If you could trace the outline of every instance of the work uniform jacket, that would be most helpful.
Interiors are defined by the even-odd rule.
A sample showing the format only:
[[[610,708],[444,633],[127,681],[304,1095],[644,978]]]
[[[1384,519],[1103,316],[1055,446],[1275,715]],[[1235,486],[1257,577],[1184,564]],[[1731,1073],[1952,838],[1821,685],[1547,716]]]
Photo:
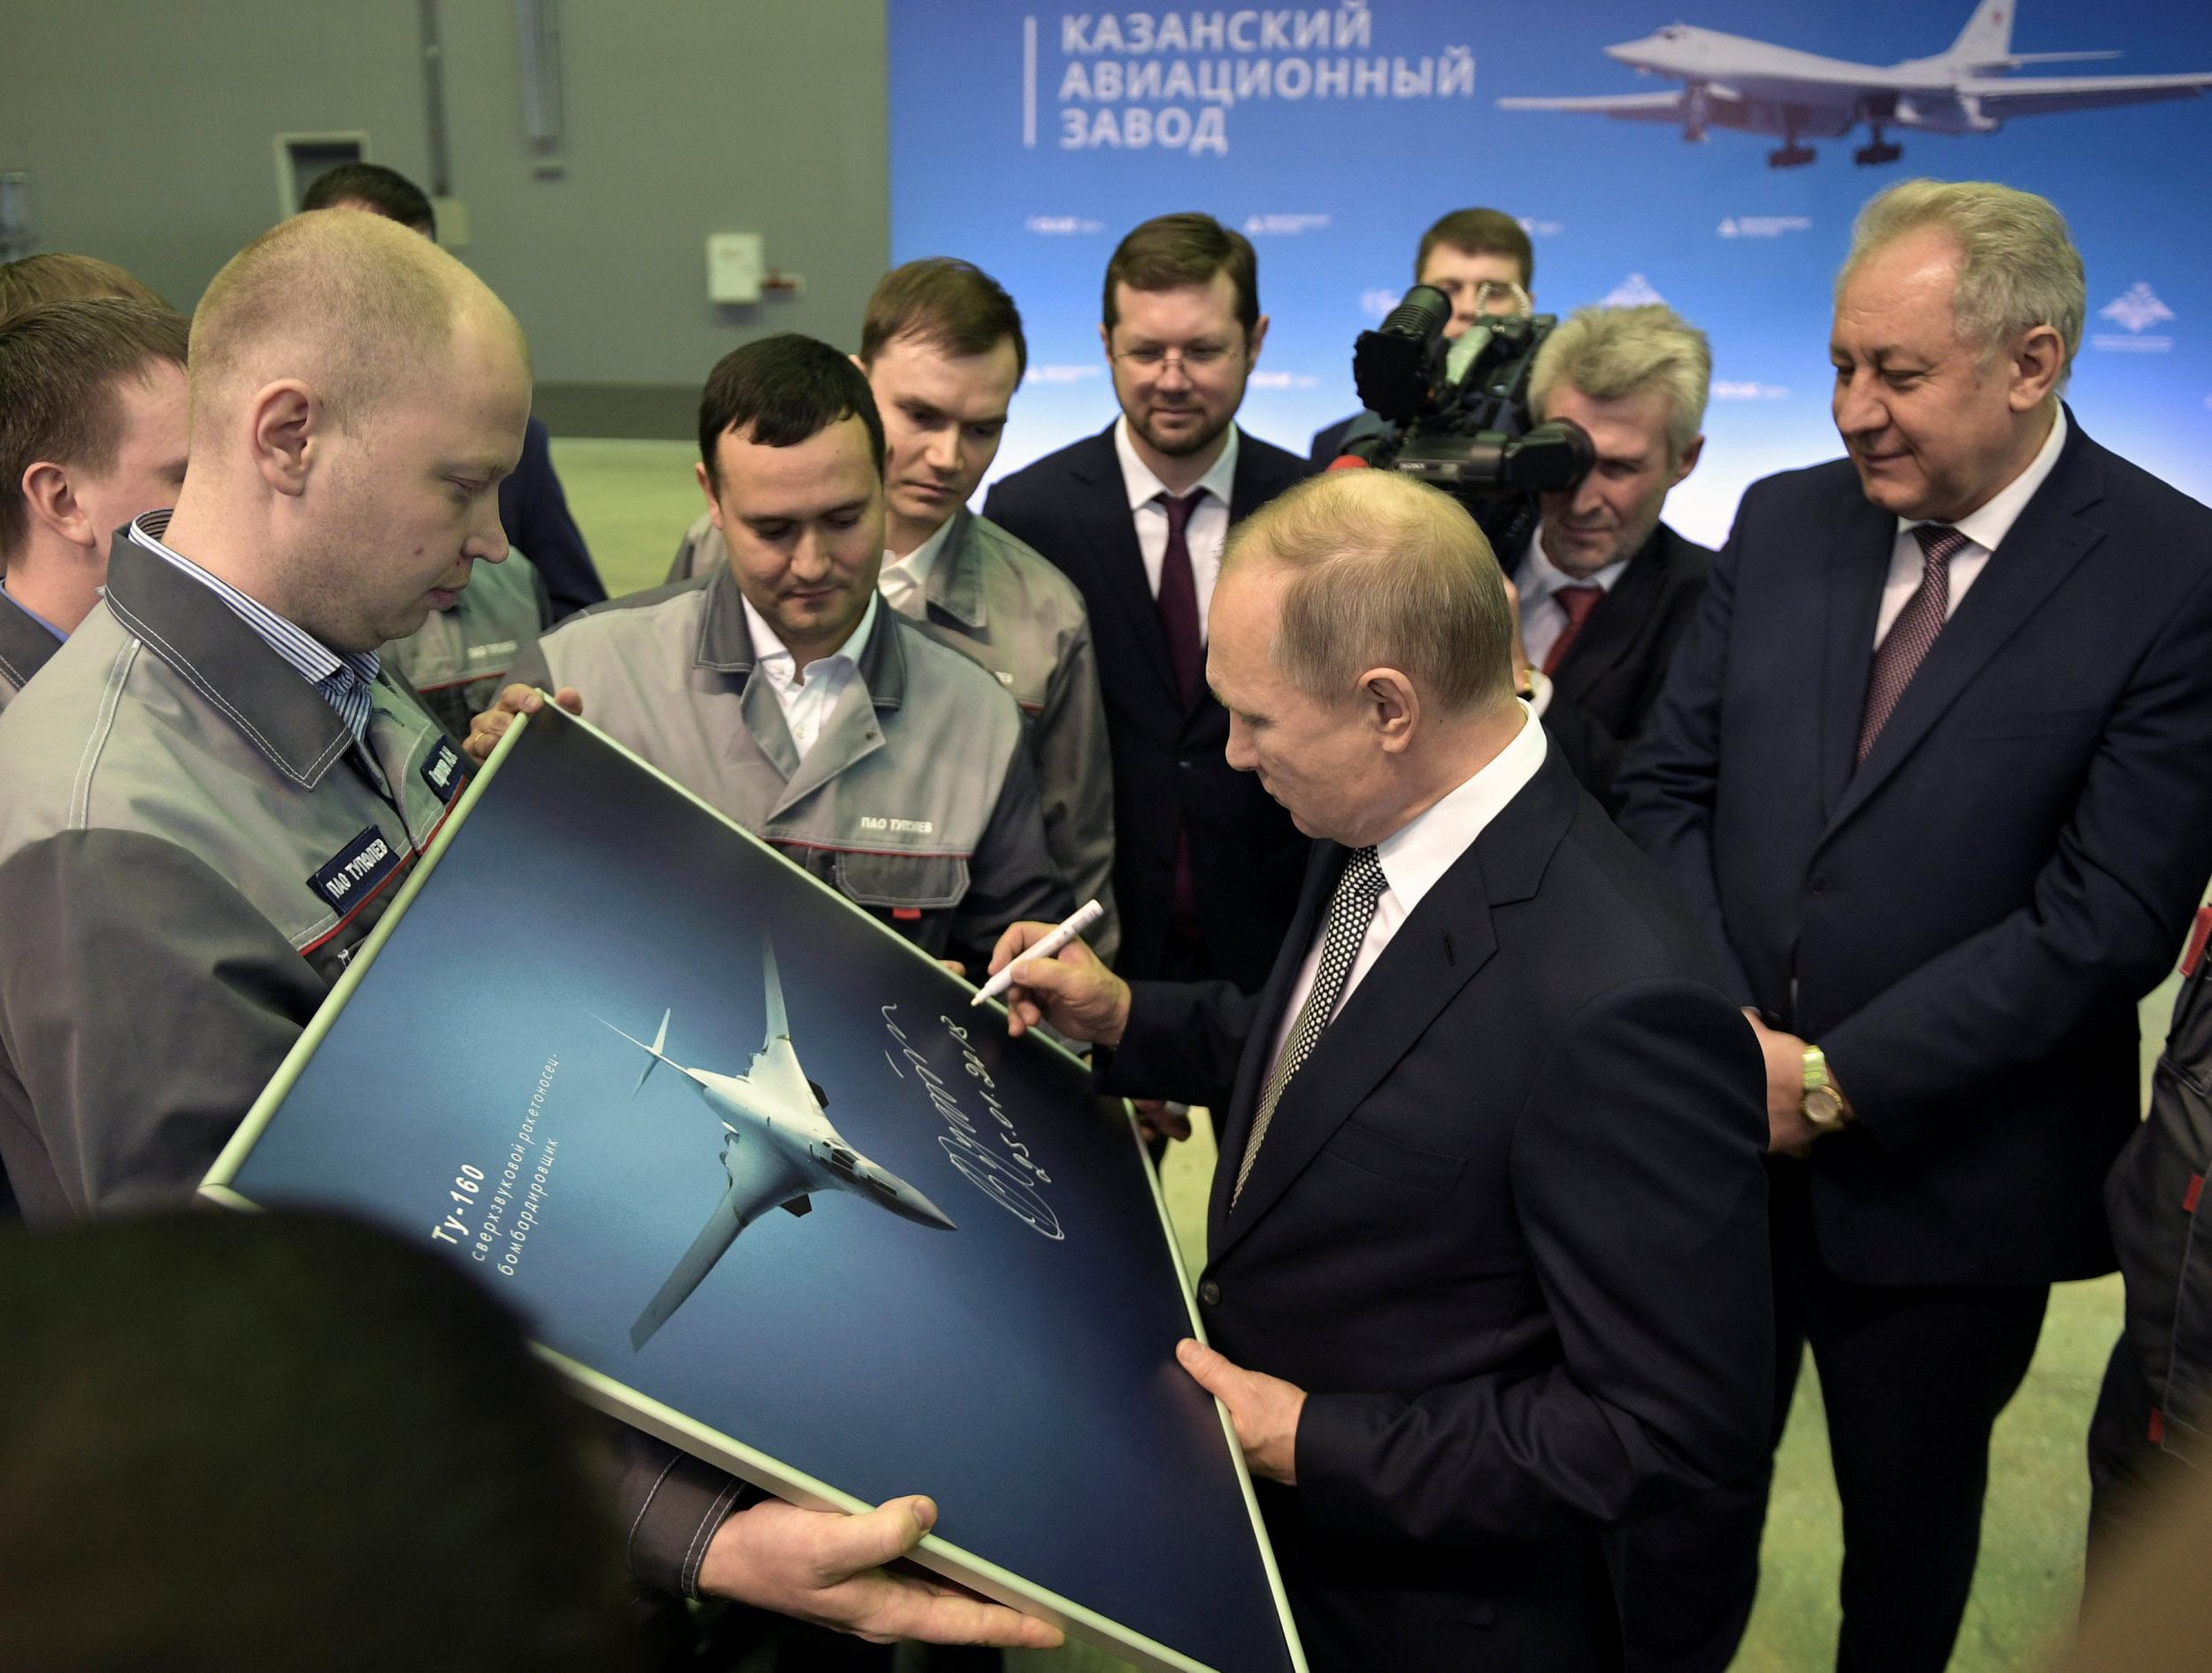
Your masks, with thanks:
[[[771,683],[757,669],[741,595],[726,564],[709,579],[633,595],[562,622],[517,660],[511,678],[552,690],[572,686],[583,697],[585,718],[852,902],[887,921],[933,955],[957,957],[978,971],[1002,929],[1019,918],[1056,918],[1069,910],[1069,895],[1045,848],[1036,787],[1016,707],[995,680],[887,607],[879,609],[851,679],[802,761]]]
[[[6,596],[0,594],[0,710],[4,710],[21,688],[52,656],[63,641]]]
[[[1111,884],[1114,856],[1112,764],[1089,622],[1081,595],[1060,571],[1019,539],[963,507],[956,510],[926,584],[926,617],[916,624],[933,639],[959,651],[990,672],[1018,703],[1039,791],[1047,849],[1077,902],[1097,898],[1105,913],[1084,937],[1094,951],[1110,963],[1119,943],[1119,925]],[[667,578],[672,583],[716,572],[728,565],[727,546],[709,516],[702,515],[681,541]]]
[[[437,719],[457,736],[465,736],[474,716],[490,706],[503,686],[513,658],[552,622],[551,607],[543,579],[521,552],[513,550],[498,564],[480,564],[450,610],[433,610],[416,634],[387,643],[379,652],[409,683]]]
[[[119,534],[112,547],[106,595],[0,719],[0,1151],[26,1218],[35,1224],[188,1199],[430,842],[467,775],[465,760],[434,720],[388,672],[378,679],[364,749],[324,697],[205,586]],[[709,1536],[740,1498],[737,1483],[687,1455],[625,1430],[616,1492],[634,1574],[665,1591],[692,1592]],[[395,1049],[449,1050],[441,1029]]]

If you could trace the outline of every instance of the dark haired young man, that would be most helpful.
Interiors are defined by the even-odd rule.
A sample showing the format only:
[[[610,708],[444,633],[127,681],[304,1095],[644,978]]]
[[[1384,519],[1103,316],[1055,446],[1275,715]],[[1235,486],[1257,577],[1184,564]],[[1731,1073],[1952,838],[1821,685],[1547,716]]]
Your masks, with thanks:
[[[97,603],[114,533],[141,514],[172,505],[182,481],[188,445],[188,322],[165,309],[128,300],[64,301],[30,308],[0,323],[0,710],[4,710]]]
[[[1251,244],[1207,215],[1181,213],[1146,221],[1123,239],[1106,268],[1101,335],[1122,413],[1112,426],[999,481],[987,497],[984,515],[1050,558],[1082,591],[1097,644],[1115,786],[1115,892],[1123,918],[1118,969],[1131,977],[1225,978],[1249,990],[1263,982],[1294,907],[1310,845],[1253,778],[1230,770],[1224,756],[1229,718],[1204,684],[1205,618],[1228,528],[1306,474],[1301,459],[1241,432],[1233,422],[1265,336]]]
[[[515,662],[512,684],[470,733],[469,752],[482,760],[517,714],[536,706],[533,686],[552,693],[808,871],[929,951],[979,970],[1000,931],[1018,918],[1064,916],[1070,896],[1045,848],[1036,785],[1015,702],[992,675],[879,602],[876,586],[884,555],[884,429],[866,380],[849,357],[812,339],[785,334],[734,349],[713,369],[701,402],[699,481],[729,558],[709,577],[633,595],[558,625]]]
[[[1457,339],[1485,315],[1512,314],[1532,303],[1533,250],[1527,231],[1512,217],[1496,209],[1471,206],[1446,213],[1425,232],[1417,249],[1413,282],[1441,290],[1451,302],[1453,312],[1442,333],[1447,341]],[[1317,431],[1310,447],[1310,463],[1323,469],[1341,455],[1355,426],[1365,414],[1356,414]]]
[[[1025,371],[1026,349],[1019,313],[1003,288],[969,262],[934,257],[902,265],[879,281],[867,306],[856,363],[868,378],[886,431],[886,549],[878,588],[893,609],[991,672],[1020,705],[1040,794],[1047,848],[1078,902],[1097,897],[1105,909],[1093,948],[1110,963],[1120,935],[1113,895],[1113,796],[1104,714],[1089,624],[1081,595],[1059,571],[1019,540],[965,508],[998,451],[1011,399]],[[726,564],[727,547],[709,512],[687,530],[668,575],[672,583]]]

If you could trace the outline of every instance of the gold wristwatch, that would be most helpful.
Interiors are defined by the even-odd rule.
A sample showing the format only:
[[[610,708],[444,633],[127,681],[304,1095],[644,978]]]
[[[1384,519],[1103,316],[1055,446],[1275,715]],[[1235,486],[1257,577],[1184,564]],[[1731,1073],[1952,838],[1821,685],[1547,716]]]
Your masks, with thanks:
[[[1801,1111],[1809,1124],[1823,1132],[1835,1132],[1847,1124],[1850,1114],[1830,1077],[1824,1051],[1816,1046],[1808,1046],[1803,1052],[1803,1091]]]

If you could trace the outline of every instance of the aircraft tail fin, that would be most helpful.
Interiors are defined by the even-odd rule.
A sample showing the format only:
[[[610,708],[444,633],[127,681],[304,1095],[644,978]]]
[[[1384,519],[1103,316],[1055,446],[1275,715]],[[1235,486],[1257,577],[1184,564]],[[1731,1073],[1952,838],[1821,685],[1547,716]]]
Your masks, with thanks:
[[[673,1008],[665,1010],[654,1040],[649,1045],[603,1018],[596,1018],[621,1037],[648,1054],[648,1060],[632,1093],[633,1099],[641,1091],[654,1068],[661,1063],[668,1063],[680,1069],[683,1067],[664,1055],[664,1049],[668,1029]]]
[[[772,939],[764,933],[762,940],[766,1020],[765,1045],[780,1038],[789,1038],[789,1026]]]
[[[2015,0],[1980,0],[1946,57],[1968,67],[1996,65],[2009,58]]]

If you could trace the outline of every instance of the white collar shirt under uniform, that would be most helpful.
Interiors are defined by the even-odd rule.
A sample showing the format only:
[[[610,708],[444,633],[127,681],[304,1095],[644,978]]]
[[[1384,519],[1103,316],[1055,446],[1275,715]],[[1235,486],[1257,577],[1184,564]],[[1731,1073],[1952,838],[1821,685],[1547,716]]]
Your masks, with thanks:
[[[1548,746],[1541,725],[1523,702],[1524,724],[1506,748],[1466,781],[1377,845],[1377,858],[1388,886],[1379,898],[1363,940],[1331,1017],[1333,1020],[1419,903],[1542,766]],[[1276,1032],[1269,1064],[1279,1058],[1316,979],[1326,935],[1325,907]]]
[[[1202,643],[1230,522],[1231,498],[1239,451],[1239,433],[1233,422],[1226,429],[1221,453],[1191,491],[1203,495],[1192,510],[1184,530],[1196,593]],[[1125,415],[1117,422],[1113,435],[1152,596],[1157,600],[1169,533],[1164,484],[1136,454]]]
[[[374,651],[338,654],[288,619],[163,543],[172,512],[165,510],[142,515],[128,526],[127,539],[211,590],[232,611],[331,704],[360,747],[366,748],[367,728],[374,709],[373,690],[381,663]]]
[[[2055,416],[2050,433],[2026,469],[1979,509],[1949,525],[1965,537],[1968,542],[1951,557],[1947,565],[1948,595],[1946,619],[1953,613],[2028,503],[2055,467],[2067,433],[2067,420],[2062,410]],[[1898,521],[1891,565],[1883,590],[1875,639],[1878,647],[1919,586],[1924,571],[1924,553],[1912,531],[1926,519],[1916,521],[1900,518]]]
[[[1567,621],[1566,610],[1555,595],[1562,587],[1593,584],[1609,594],[1627,567],[1631,558],[1622,557],[1580,579],[1558,568],[1544,552],[1540,526],[1527,545],[1517,578],[1524,651],[1532,668],[1540,669]]]
[[[749,600],[741,601],[759,674],[768,679],[776,696],[798,757],[803,760],[856,674],[857,656],[875,622],[879,600],[872,594],[857,625],[836,651],[810,662],[803,672],[797,670],[794,656]]]
[[[927,586],[938,559],[948,541],[955,518],[949,516],[934,533],[903,557],[895,556],[887,549],[878,589],[894,609],[913,620],[925,620],[927,615]]]

